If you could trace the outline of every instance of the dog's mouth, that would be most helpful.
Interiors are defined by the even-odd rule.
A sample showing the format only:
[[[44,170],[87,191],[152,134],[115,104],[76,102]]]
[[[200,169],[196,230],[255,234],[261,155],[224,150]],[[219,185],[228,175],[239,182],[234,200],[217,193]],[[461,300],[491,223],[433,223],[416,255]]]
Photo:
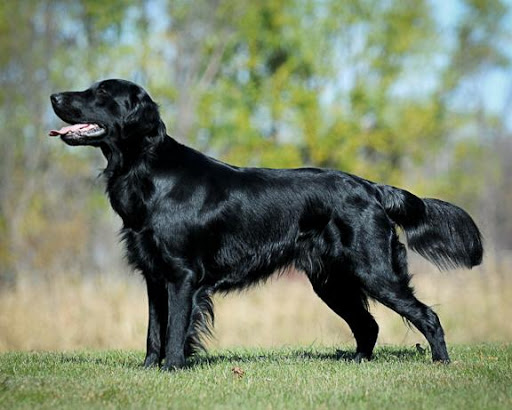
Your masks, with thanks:
[[[100,137],[106,133],[106,129],[97,124],[86,124],[76,124],[63,127],[58,130],[53,130],[49,131],[49,136],[59,136],[72,138],[77,137]]]

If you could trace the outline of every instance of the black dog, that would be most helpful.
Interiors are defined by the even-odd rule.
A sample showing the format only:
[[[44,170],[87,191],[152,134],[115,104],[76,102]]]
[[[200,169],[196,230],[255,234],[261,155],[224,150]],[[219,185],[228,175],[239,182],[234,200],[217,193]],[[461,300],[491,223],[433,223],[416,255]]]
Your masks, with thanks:
[[[106,169],[107,191],[113,208],[123,219],[122,233],[130,263],[143,274],[146,280],[149,302],[149,320],[145,366],[159,365],[164,360],[164,369],[182,368],[190,355],[201,346],[202,336],[213,320],[212,293],[246,287],[290,266],[305,272],[318,296],[335,312],[349,324],[357,342],[355,360],[370,359],[378,335],[378,325],[368,310],[367,297],[375,299],[400,314],[418,328],[430,343],[433,361],[449,362],[442,328],[437,315],[414,297],[407,268],[406,250],[396,234],[397,225],[406,233],[408,246],[441,268],[461,266],[471,267],[481,263],[483,250],[479,230],[467,213],[454,205],[435,199],[421,199],[404,190],[371,182],[343,172],[311,168],[289,169],[240,168],[223,163],[180,144],[167,135],[156,104],[140,86],[124,80],[105,80],[84,91],[53,94],[51,100],[55,113],[71,126],[49,132],[70,145],[90,145],[100,148],[109,162]]]

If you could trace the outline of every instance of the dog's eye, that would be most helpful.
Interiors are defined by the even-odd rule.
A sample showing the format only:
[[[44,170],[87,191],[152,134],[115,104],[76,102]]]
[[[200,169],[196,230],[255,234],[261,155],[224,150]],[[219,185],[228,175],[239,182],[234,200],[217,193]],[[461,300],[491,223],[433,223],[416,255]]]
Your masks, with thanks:
[[[97,90],[97,94],[101,96],[107,96],[108,94],[108,93],[104,88],[100,88]]]

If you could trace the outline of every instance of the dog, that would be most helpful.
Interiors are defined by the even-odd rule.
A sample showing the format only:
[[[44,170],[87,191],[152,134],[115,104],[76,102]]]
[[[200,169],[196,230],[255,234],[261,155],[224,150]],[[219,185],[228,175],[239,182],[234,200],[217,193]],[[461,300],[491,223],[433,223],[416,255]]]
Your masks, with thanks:
[[[124,222],[121,232],[129,263],[145,277],[149,304],[149,318],[144,366],[174,370],[186,366],[187,358],[200,349],[213,323],[212,294],[247,287],[289,267],[305,273],[317,295],[338,315],[348,323],[356,341],[355,362],[371,359],[379,328],[368,308],[368,300],[373,299],[392,309],[416,327],[429,342],[433,361],[449,363],[442,325],[433,310],[415,298],[408,273],[406,247],[399,241],[398,227],[404,232],[409,248],[441,268],[472,267],[481,263],[483,252],[481,234],[471,217],[459,207],[437,199],[420,198],[405,190],[377,183],[340,171],[314,168],[278,169],[236,167],[207,156],[168,137],[157,105],[143,88],[127,80],[109,79],[94,84],[85,91],[55,93],[50,98],[55,114],[70,125],[50,132],[72,146],[92,146],[100,149],[108,162],[104,172],[110,204]]]

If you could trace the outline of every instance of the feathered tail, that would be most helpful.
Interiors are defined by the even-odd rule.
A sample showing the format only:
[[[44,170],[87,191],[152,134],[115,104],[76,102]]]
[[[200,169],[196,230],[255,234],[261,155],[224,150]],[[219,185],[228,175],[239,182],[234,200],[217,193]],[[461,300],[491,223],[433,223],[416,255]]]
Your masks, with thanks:
[[[389,217],[404,230],[409,248],[421,255],[441,269],[446,269],[458,267],[464,267],[471,268],[481,263],[483,255],[482,241],[480,232],[473,220],[464,210],[450,203],[436,199],[426,198],[421,199],[405,190],[385,185],[378,185],[379,198]]]

